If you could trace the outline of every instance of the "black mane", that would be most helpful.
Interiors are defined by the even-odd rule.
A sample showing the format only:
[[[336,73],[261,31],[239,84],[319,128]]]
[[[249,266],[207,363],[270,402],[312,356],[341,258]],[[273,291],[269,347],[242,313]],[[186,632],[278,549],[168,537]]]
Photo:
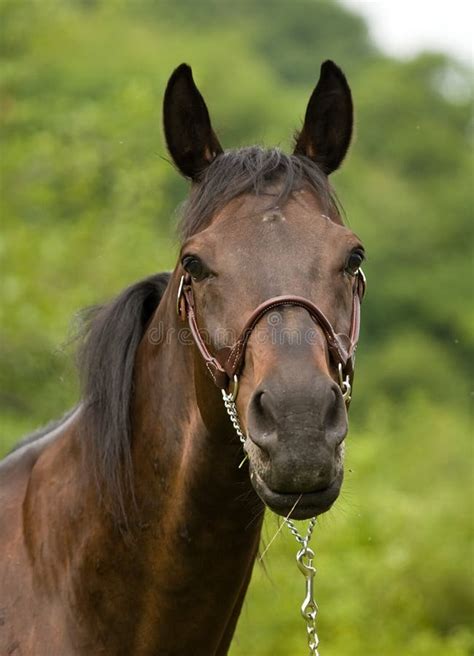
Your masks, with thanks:
[[[84,438],[88,442],[85,452],[87,460],[85,464],[88,470],[92,472],[100,489],[105,489],[113,513],[125,518],[124,494],[131,492],[132,473],[131,450],[131,426],[130,409],[133,390],[133,375],[136,351],[148,323],[159,304],[170,277],[170,273],[161,273],[149,277],[130,286],[109,304],[92,309],[89,313],[83,332],[83,342],[78,352],[78,360],[82,389],[82,407]]]
[[[269,186],[278,181],[280,187],[278,192],[272,199],[271,206],[283,205],[294,190],[308,187],[314,190],[322,205],[322,209],[330,216],[338,212],[338,203],[327,177],[315,163],[307,157],[286,154],[278,148],[265,149],[257,146],[253,146],[223,152],[206,168],[199,181],[192,189],[190,196],[184,205],[182,218],[179,226],[182,239],[187,238],[206,227],[214,213],[238,196],[247,193],[258,195],[264,193]]]

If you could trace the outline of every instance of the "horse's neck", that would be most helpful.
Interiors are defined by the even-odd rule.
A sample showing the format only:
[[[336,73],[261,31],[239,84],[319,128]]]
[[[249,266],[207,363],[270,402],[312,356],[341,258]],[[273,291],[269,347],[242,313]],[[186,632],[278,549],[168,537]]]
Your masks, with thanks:
[[[196,358],[192,345],[182,343],[179,331],[188,329],[175,316],[174,307],[165,296],[138,349],[135,368],[134,399],[132,411],[135,490],[143,512],[149,513],[152,520],[154,510],[162,523],[162,510],[169,502],[173,510],[173,522],[177,516],[183,517],[204,511],[209,520],[217,510],[220,519],[227,507],[235,516],[236,523],[241,519],[247,523],[249,519],[248,497],[257,503],[246,467],[238,469],[242,458],[242,450],[237,436],[226,414],[220,392],[206,375],[203,365]],[[182,514],[175,511],[177,504],[182,504]],[[156,345],[156,335],[161,337]],[[155,490],[151,500],[150,490]]]
[[[122,540],[113,522],[92,502],[76,516],[70,507],[64,510],[73,514],[75,535],[82,535],[67,559],[73,559],[75,596],[78,606],[74,611],[83,615],[85,625],[93,622],[97,635],[108,635],[109,623],[115,623],[113,640],[122,645],[133,637],[134,653],[152,653],[157,648],[173,650],[193,644],[193,653],[224,654],[238,616],[258,547],[263,508],[251,487],[247,471],[238,469],[241,450],[224,411],[218,390],[198,375],[205,404],[197,405],[193,347],[181,345],[175,331],[181,327],[166,318],[173,314],[164,301],[137,352],[132,410],[134,483],[136,509],[131,511],[131,538]],[[85,588],[99,595],[111,595],[114,604],[89,605],[84,596]],[[159,345],[149,338],[158,321],[167,328]],[[124,632],[116,630],[118,620]]]
[[[169,636],[159,635],[160,648],[176,649],[179,631],[183,646],[193,644],[194,653],[225,653],[225,640],[230,638],[248,582],[258,546],[263,509],[250,484],[248,471],[237,468],[242,454],[238,439],[225,413],[219,392],[194,361],[195,354],[192,346],[182,344],[177,332],[183,327],[176,318],[174,300],[165,296],[152,324],[143,339],[137,354],[133,414],[133,453],[136,499],[138,514],[145,537],[143,541],[149,568],[158,574],[152,584],[150,610],[155,605],[161,615],[161,632],[166,627],[173,627]],[[150,335],[161,335],[161,344],[155,345]],[[197,400],[197,389],[200,395],[200,409]]]

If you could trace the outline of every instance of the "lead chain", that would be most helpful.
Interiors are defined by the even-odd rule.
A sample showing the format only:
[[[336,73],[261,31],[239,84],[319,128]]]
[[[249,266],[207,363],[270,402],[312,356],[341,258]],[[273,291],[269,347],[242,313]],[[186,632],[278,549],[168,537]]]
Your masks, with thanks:
[[[226,409],[233,426],[238,436],[241,443],[245,445],[246,437],[241,428],[237,410],[234,399],[234,395],[231,393],[226,393],[225,390],[221,390],[224,403]],[[239,469],[240,469],[248,457],[246,453],[245,456],[239,465]]]
[[[293,521],[289,519],[285,519],[286,524],[292,534],[301,546],[296,556],[297,565],[305,577],[306,587],[306,595],[301,608],[301,614],[306,622],[306,626],[309,650],[309,656],[319,656],[318,646],[319,640],[316,630],[316,617],[318,610],[313,594],[313,582],[316,570],[313,565],[314,551],[308,546],[316,523],[316,516],[310,519],[305,538],[301,535]],[[234,428],[242,445],[247,440],[241,428],[237,410],[234,399],[234,395],[226,392],[222,389],[222,395],[225,407]],[[241,468],[247,458],[246,454],[244,458],[238,467]]]

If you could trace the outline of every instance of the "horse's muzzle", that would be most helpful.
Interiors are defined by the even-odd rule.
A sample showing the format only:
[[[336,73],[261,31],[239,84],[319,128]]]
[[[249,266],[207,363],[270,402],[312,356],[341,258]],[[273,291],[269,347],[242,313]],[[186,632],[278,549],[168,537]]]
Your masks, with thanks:
[[[313,373],[312,382],[300,389],[284,387],[278,381],[268,382],[253,393],[248,407],[247,418],[248,438],[245,447],[249,458],[253,486],[261,498],[275,512],[285,515],[295,506],[291,516],[297,518],[307,517],[327,511],[337,498],[343,480],[343,443],[348,427],[345,405],[339,386],[326,375]]]

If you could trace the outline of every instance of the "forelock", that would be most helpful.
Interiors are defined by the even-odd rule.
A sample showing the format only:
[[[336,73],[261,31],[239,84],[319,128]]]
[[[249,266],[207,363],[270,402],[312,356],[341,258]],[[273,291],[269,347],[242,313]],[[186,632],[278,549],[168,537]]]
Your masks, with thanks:
[[[305,157],[286,154],[278,148],[265,149],[257,146],[226,151],[217,157],[207,168],[198,182],[194,185],[188,198],[183,207],[182,215],[179,225],[180,236],[184,240],[205,228],[210,222],[215,213],[236,197],[245,194],[261,195],[267,193],[270,186],[278,188],[269,203],[269,208],[283,205],[294,191],[307,187],[316,194],[323,210],[331,216],[338,211],[338,203],[326,176],[315,163]]]

